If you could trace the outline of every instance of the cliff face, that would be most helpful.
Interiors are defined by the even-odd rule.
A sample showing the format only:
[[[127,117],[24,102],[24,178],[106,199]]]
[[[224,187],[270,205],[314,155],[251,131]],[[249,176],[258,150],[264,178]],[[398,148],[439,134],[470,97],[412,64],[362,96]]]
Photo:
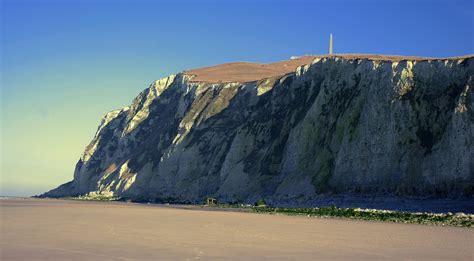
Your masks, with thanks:
[[[255,81],[218,83],[193,81],[193,76],[183,73],[158,80],[137,96],[129,107],[107,113],[102,120],[96,134],[77,164],[73,180],[43,195],[51,197],[70,196],[94,192],[139,200],[201,202],[204,197],[213,196],[222,201],[254,201],[262,197],[272,202],[296,200],[308,200],[324,193],[348,193],[435,196],[472,196],[474,192],[473,95],[474,57],[466,57],[457,59],[401,61],[321,57],[289,74]]]

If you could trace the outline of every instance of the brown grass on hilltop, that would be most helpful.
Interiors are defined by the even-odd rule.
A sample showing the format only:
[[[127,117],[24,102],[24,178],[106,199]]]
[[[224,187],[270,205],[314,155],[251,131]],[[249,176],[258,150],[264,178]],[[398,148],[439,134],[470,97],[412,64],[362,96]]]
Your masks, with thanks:
[[[396,62],[404,60],[418,61],[427,60],[436,60],[449,59],[468,58],[473,56],[454,57],[448,58],[433,58],[409,56],[385,55],[361,54],[337,54],[333,55],[302,56],[295,59],[286,60],[278,62],[266,64],[247,62],[235,62],[188,70],[184,72],[187,75],[195,75],[190,81],[195,82],[222,83],[229,82],[248,82],[260,80],[266,78],[270,78],[287,74],[295,71],[298,66],[309,64],[316,58],[330,58],[353,59],[366,59],[380,61],[389,61]]]

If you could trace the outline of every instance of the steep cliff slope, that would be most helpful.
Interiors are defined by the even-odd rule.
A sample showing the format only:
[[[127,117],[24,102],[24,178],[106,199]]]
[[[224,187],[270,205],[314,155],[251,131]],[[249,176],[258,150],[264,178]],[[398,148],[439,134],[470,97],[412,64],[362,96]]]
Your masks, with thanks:
[[[324,57],[307,57],[290,63],[286,68],[265,68],[249,77],[244,70],[253,71],[254,65],[237,69],[231,65],[228,71],[223,67],[212,67],[184,72],[154,82],[136,97],[129,107],[107,113],[102,120],[96,134],[77,164],[73,180],[42,195],[50,197],[78,195],[93,192],[140,200],[201,202],[204,197],[213,196],[222,201],[253,201],[264,198],[273,202],[310,199],[322,194],[363,194],[433,196],[472,196],[474,192],[473,93],[474,60],[473,56],[445,59],[431,59],[375,56],[347,55]],[[278,73],[265,75],[265,70]]]

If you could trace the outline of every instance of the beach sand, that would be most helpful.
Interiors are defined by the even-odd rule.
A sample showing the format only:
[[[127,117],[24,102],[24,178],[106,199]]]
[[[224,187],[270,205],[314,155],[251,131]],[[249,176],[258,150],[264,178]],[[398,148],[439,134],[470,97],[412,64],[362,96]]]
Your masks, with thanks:
[[[159,205],[134,204],[119,202],[92,202],[46,199],[1,199],[0,204],[1,223],[0,260],[210,260],[334,260],[341,259],[376,260],[385,259],[474,260],[474,229],[436,226],[359,221],[341,219],[286,216],[226,211],[208,211],[193,207],[189,209]]]

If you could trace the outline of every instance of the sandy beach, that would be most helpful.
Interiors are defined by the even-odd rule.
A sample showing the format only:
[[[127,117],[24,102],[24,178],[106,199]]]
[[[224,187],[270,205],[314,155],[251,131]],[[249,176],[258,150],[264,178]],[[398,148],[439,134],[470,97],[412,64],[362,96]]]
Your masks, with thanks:
[[[382,259],[451,260],[472,260],[474,256],[474,229],[465,228],[355,221],[340,219],[299,217],[223,211],[207,211],[196,209],[186,209],[154,205],[134,204],[118,202],[91,202],[43,199],[1,199],[0,203],[1,221],[1,260],[196,260],[335,260],[339,259],[378,260]]]

